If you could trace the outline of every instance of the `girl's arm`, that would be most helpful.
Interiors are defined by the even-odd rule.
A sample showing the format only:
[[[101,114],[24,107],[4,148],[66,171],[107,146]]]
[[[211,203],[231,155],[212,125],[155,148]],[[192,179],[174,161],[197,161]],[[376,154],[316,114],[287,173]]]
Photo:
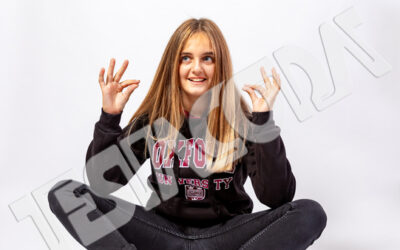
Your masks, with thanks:
[[[108,69],[106,79],[104,79],[105,68],[101,68],[99,73],[98,80],[102,95],[102,107],[100,119],[95,125],[93,139],[88,148],[86,158],[86,171],[91,187],[100,194],[108,194],[116,190],[127,183],[134,173],[132,166],[130,166],[118,142],[122,140],[130,126],[128,125],[123,131],[119,124],[123,110],[132,93],[138,86],[140,80],[127,80],[120,82],[122,76],[127,68],[129,61],[125,60],[122,66],[114,76],[115,59],[111,58]],[[142,146],[139,140],[135,145],[128,145],[135,155],[141,165],[145,160],[142,154],[145,149],[143,144]],[[137,130],[132,129],[132,134]],[[139,169],[139,165],[134,169]]]
[[[259,126],[267,122],[272,126],[267,126],[268,132],[278,133],[274,139],[268,142],[248,142],[249,153],[245,156],[245,163],[257,197],[262,203],[272,208],[275,208],[287,202],[292,201],[295,193],[296,185],[296,181],[291,169],[291,167],[286,155],[284,144],[279,134],[280,128],[276,126],[273,120],[273,113],[272,109],[276,98],[281,88],[281,80],[274,67],[272,73],[273,81],[270,80],[264,68],[263,66],[260,69],[264,82],[264,86],[255,84],[247,85],[242,89],[249,94],[252,101],[253,109],[251,121]],[[258,97],[255,93],[255,91],[259,92],[262,97]]]
[[[122,112],[119,114],[109,114],[102,109],[100,119],[95,125],[93,139],[88,148],[86,156],[86,171],[91,187],[96,191],[101,190],[100,193],[108,194],[117,190],[115,183],[119,184],[122,186],[126,185],[136,172],[134,169],[139,169],[141,165],[149,158],[144,156],[145,148],[144,139],[133,143],[130,147],[131,151],[138,161],[139,165],[134,168],[123,154],[123,150],[119,142],[126,137],[130,124],[123,129],[122,130],[119,124],[121,118]],[[131,135],[139,129],[145,125],[142,119],[135,122],[133,129],[131,131]],[[130,173],[127,175],[121,168],[123,168]],[[112,159],[116,159],[120,164],[115,164],[115,160]],[[105,167],[108,171],[102,171]]]
[[[287,202],[292,201],[295,194],[296,186],[296,180],[291,170],[291,166],[286,156],[285,147],[282,139],[279,134],[274,140],[264,143],[248,142],[248,153],[245,157],[245,163],[256,195],[260,202],[272,208],[275,208]],[[252,112],[252,122],[258,125],[262,125],[271,118],[271,123],[275,128],[279,129],[273,122],[273,111],[268,111],[264,112]]]

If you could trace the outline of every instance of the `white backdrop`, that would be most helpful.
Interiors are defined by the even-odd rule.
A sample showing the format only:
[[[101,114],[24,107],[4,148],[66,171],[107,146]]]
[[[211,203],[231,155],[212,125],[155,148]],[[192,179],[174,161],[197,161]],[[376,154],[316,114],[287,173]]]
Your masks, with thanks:
[[[356,11],[362,23],[353,30],[358,37],[376,51],[390,67],[386,73],[376,76],[347,52],[344,59],[349,78],[345,82],[351,94],[321,111],[313,108],[310,119],[300,121],[283,94],[279,94],[274,109],[276,123],[282,130],[281,134],[297,181],[296,199],[307,198],[317,200],[324,208],[328,216],[327,226],[321,236],[309,249],[400,249],[398,226],[400,222],[400,166],[398,162],[400,133],[399,105],[400,5],[396,0],[264,1],[142,1],[9,1],[0,2],[1,59],[0,73],[2,77],[0,97],[3,116],[0,124],[1,142],[0,176],[1,198],[0,249],[80,249],[48,210],[45,193],[57,180],[71,177],[81,181],[86,151],[92,137],[94,126],[100,115],[101,95],[97,80],[99,68],[108,66],[109,58],[115,57],[118,69],[124,59],[131,61],[123,79],[141,79],[141,85],[132,95],[124,111],[121,124],[125,125],[146,94],[168,39],[181,22],[191,17],[207,17],[216,22],[224,34],[230,48],[235,72],[239,72],[263,57],[267,56],[282,75],[276,56],[278,49],[295,46],[312,54],[328,73],[328,66],[321,41],[320,28],[324,23],[329,25],[348,42],[353,42],[334,22],[334,18],[349,9]],[[293,67],[295,79],[291,84],[300,86],[300,92],[310,95],[311,87],[305,74]],[[125,187],[114,194],[135,202],[145,199],[147,194],[142,193],[142,197],[134,197],[130,189]],[[250,181],[246,181],[246,188],[255,202],[255,212],[267,208],[255,198]],[[139,172],[139,176],[146,177],[150,172],[148,161]],[[137,179],[131,181],[135,190],[140,190]],[[283,78],[283,85],[289,86],[288,79]]]

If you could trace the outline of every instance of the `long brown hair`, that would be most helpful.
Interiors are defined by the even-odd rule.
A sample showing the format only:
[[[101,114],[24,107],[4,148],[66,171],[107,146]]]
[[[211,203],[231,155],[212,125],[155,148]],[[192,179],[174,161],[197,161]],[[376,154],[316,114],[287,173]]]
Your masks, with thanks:
[[[232,61],[228,47],[222,32],[214,22],[206,18],[196,19],[192,18],[185,21],[173,33],[166,47],[149,90],[142,103],[129,121],[131,125],[128,134],[130,134],[137,117],[146,116],[150,127],[157,118],[164,118],[174,127],[169,127],[168,139],[175,140],[177,135],[176,131],[182,126],[184,121],[183,102],[181,93],[179,71],[181,53],[187,40],[193,35],[199,32],[205,33],[210,40],[215,57],[215,68],[213,78],[211,82],[211,106],[216,107],[208,113],[207,125],[209,132],[205,139],[207,143],[205,150],[207,166],[206,170],[214,173],[219,172],[232,171],[235,164],[242,159],[237,155],[243,155],[244,145],[247,133],[246,123],[240,121],[250,114],[249,108],[234,84],[232,77],[233,73]],[[150,135],[149,129],[145,144],[147,148],[149,137],[156,138]],[[238,131],[241,131],[243,140],[236,140],[239,136]],[[168,147],[168,156],[172,149]],[[223,107],[226,115],[230,121],[225,118]],[[232,154],[233,149],[239,150]]]

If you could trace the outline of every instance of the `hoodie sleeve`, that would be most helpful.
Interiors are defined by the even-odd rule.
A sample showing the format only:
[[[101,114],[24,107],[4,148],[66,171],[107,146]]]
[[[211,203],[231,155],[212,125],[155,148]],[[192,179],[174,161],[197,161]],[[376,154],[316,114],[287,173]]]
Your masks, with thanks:
[[[119,124],[121,119],[122,113],[118,114],[110,114],[101,109],[101,113],[99,121],[95,124],[94,129],[93,138],[88,147],[86,157],[86,171],[90,185],[95,191],[103,190],[99,193],[107,194],[116,191],[115,185],[107,182],[113,182],[123,186],[127,184],[130,178],[132,178],[135,172],[132,167],[123,155],[119,142],[124,139],[131,125],[129,125],[122,129]],[[128,166],[133,175],[127,176],[128,180],[119,166],[115,166],[100,174],[98,159],[103,163],[113,157],[112,153],[105,153],[104,150],[109,149],[114,146],[114,150],[117,150],[117,157],[125,159],[118,159],[119,162],[125,162]],[[130,147],[141,166],[147,159],[144,154],[145,150],[145,141],[144,138],[132,144]],[[142,120],[138,120],[131,131],[132,134],[145,124]],[[98,156],[91,161],[90,161],[93,156]],[[101,156],[100,152],[104,152],[104,156]]]
[[[273,118],[273,111],[268,111],[264,112],[253,112],[252,115],[251,120],[254,124],[261,125],[267,122],[273,126],[268,127],[278,131],[278,136],[268,142],[247,142],[248,153],[245,156],[245,162],[250,179],[256,195],[260,202],[271,208],[275,208],[280,206],[287,202],[292,201],[295,194],[296,184],[295,178],[291,170],[291,166],[287,158],[283,141],[279,133],[281,129],[275,125]]]

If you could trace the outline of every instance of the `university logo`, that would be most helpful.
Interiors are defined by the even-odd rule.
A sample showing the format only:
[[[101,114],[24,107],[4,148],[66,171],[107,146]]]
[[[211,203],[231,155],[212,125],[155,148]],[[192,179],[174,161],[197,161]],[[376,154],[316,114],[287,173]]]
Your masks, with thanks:
[[[205,197],[205,192],[206,190],[200,187],[198,187],[190,185],[185,185],[185,196],[187,200],[203,200]]]

